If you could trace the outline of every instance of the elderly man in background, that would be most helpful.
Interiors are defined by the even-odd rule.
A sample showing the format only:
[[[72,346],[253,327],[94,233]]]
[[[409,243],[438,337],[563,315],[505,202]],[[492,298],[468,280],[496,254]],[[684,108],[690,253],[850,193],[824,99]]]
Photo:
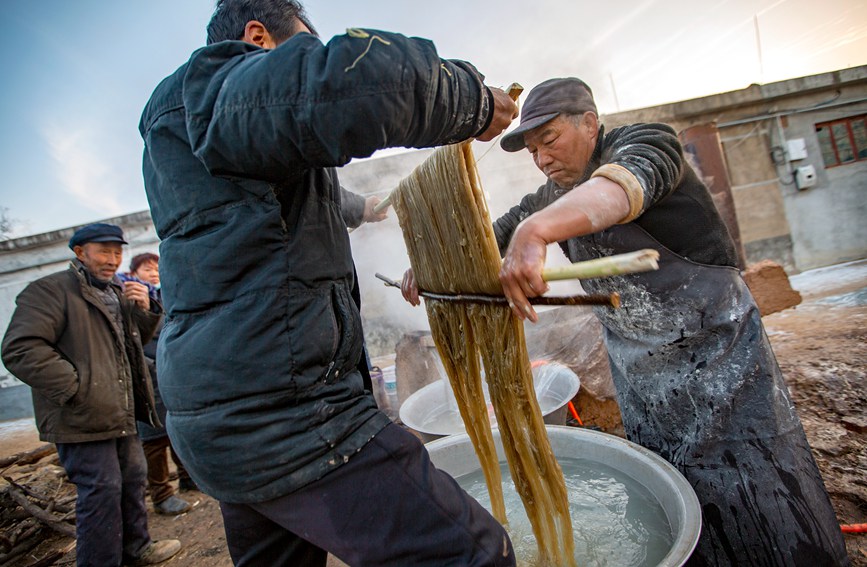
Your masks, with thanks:
[[[664,124],[633,124],[604,133],[589,86],[577,78],[544,81],[530,92],[521,113],[521,125],[501,139],[501,146],[511,153],[526,148],[549,181],[494,223],[494,229],[504,257],[500,280],[517,316],[538,320],[527,299],[548,290],[541,276],[547,244],[557,242],[573,263],[649,247],[660,252],[659,271],[583,281],[582,286],[590,293],[620,292],[623,308],[595,310],[604,327],[612,373],[628,438],[658,453],[679,468],[693,486],[702,505],[703,533],[689,565],[847,565],[847,554],[835,514],[761,322],[759,311],[737,268],[734,244],[706,186],[687,163],[675,132]]]
[[[121,286],[114,277],[122,261],[123,232],[119,226],[97,223],[76,230],[68,245],[76,255],[69,269],[40,278],[30,284],[17,296],[15,309],[2,344],[2,362],[18,379],[31,386],[37,427],[42,440],[55,443],[62,464],[77,489],[76,517],[77,563],[80,567],[118,567],[122,564],[147,565],[162,562],[177,553],[182,545],[176,540],[152,541],[148,531],[145,492],[146,464],[141,444],[136,433],[136,419],[159,425],[154,409],[154,400],[142,345],[151,338],[161,318],[161,305],[150,300],[146,286],[132,281]]]

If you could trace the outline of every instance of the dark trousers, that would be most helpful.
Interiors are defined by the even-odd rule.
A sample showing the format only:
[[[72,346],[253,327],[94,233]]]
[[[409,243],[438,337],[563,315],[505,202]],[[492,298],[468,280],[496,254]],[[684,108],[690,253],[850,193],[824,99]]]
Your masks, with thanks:
[[[168,436],[157,438],[141,442],[147,463],[147,483],[151,499],[154,504],[159,504],[173,495],[175,491],[169,480],[169,467],[167,453],[171,455],[172,461],[175,463],[179,479],[190,478],[179,458],[172,447]]]
[[[71,482],[77,487],[76,515],[77,563],[78,567],[119,567],[123,561],[136,558],[150,542],[148,530],[145,497],[146,464],[139,438],[135,435],[102,441],[78,443],[56,443],[58,454]]]
[[[247,505],[221,503],[229,550],[236,567],[326,566],[326,550],[353,567],[375,566],[380,567],[515,566],[515,558],[511,543],[503,527],[482,506],[463,491],[452,478],[434,467],[420,441],[397,425],[389,424],[345,464],[319,480],[293,493],[271,501]]]

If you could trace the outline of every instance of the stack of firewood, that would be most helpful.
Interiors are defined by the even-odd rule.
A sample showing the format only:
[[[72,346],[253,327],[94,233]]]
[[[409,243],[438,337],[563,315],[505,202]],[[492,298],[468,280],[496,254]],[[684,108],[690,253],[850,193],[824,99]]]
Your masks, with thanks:
[[[59,465],[54,445],[47,444],[30,451],[0,458],[0,534],[0,567],[10,567],[14,565],[26,565],[30,567],[45,567],[54,564],[75,547],[75,487],[68,480],[63,469]],[[56,535],[71,539],[40,558],[35,558],[32,553],[39,544]]]

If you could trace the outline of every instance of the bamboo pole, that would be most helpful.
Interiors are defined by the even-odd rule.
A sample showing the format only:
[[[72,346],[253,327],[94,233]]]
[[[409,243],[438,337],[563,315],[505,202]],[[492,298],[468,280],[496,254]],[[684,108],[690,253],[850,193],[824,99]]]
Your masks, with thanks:
[[[552,281],[576,279],[587,279],[657,270],[659,255],[658,251],[651,249],[645,249],[632,252],[581,262],[577,262],[567,266],[547,268],[543,269],[542,276],[545,281]]]

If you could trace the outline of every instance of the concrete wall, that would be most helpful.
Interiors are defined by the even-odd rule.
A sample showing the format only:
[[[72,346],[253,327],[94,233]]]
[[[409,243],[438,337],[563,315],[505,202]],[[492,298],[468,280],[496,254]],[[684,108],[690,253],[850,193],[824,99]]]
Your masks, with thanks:
[[[787,139],[802,138],[806,140],[808,157],[791,163],[793,167],[813,165],[817,174],[817,186],[799,191],[793,184],[784,188],[785,211],[791,228],[794,257],[800,269],[804,270],[864,258],[867,251],[867,160],[825,169],[815,130],[815,124],[867,112],[867,88],[860,91],[863,100],[860,104],[842,106],[827,110],[789,116],[784,129]]]
[[[636,122],[665,122],[680,130],[697,124],[716,123],[725,154],[742,239],[749,263],[770,259],[780,263],[791,273],[867,257],[867,223],[863,221],[867,202],[867,162],[863,161],[825,169],[815,131],[816,123],[867,113],[867,65],[765,85],[752,85],[745,89],[682,102],[604,116],[602,121],[609,127]],[[818,184],[814,187],[800,191],[793,181],[794,168],[808,164],[816,167]],[[786,140],[805,139],[808,155],[806,159],[790,161],[785,151]]]

